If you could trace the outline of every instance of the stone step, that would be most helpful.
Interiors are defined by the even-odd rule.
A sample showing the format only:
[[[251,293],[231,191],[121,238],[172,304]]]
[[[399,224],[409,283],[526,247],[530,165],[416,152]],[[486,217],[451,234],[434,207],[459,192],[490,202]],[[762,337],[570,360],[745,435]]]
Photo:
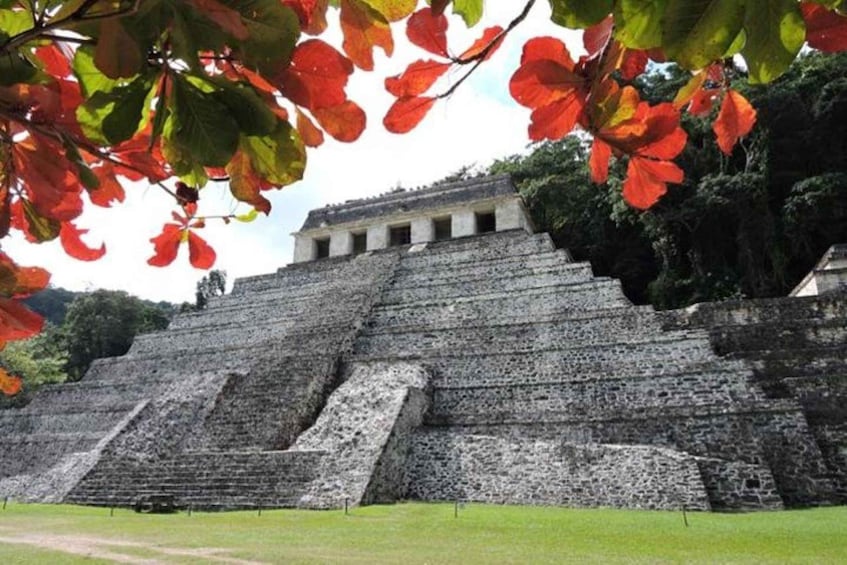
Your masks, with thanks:
[[[709,332],[719,352],[728,353],[739,351],[747,355],[758,351],[779,349],[786,350],[816,347],[842,347],[847,353],[847,325],[843,319],[816,320],[812,319],[786,320],[780,322],[754,323],[743,325],[709,327]]]
[[[576,311],[569,309],[559,312],[548,309],[531,311],[512,316],[500,316],[500,309],[483,308],[477,303],[466,303],[448,307],[428,308],[376,308],[370,317],[368,325],[359,337],[386,334],[398,334],[398,339],[404,339],[404,334],[429,333],[451,335],[457,331],[484,331],[488,327],[492,331],[509,326],[524,325],[551,324],[566,327],[569,332],[582,337],[603,334],[615,340],[620,333],[636,332],[662,334],[654,311],[649,307],[611,308],[594,312]],[[492,311],[491,317],[484,314],[487,309]]]
[[[236,326],[218,329],[210,328],[206,331],[198,330],[181,330],[175,333],[165,332],[140,336],[136,338],[128,353],[129,356],[149,355],[153,353],[162,354],[173,354],[185,352],[194,352],[231,346],[243,348],[265,344],[273,344],[276,348],[290,351],[305,350],[317,353],[338,349],[345,342],[352,338],[353,330],[349,323],[333,327],[303,328],[286,324],[258,324],[247,327]]]
[[[551,272],[557,273],[564,278],[570,278],[574,280],[583,280],[590,279],[593,275],[590,264],[569,262],[564,254],[559,251],[531,255],[512,256],[484,261],[477,261],[452,266],[449,270],[422,270],[400,266],[394,275],[394,284],[430,284],[449,281],[455,279],[473,280],[499,276],[504,273],[517,272],[538,274]]]
[[[653,408],[662,411],[670,407],[724,404],[731,406],[740,401],[755,401],[766,400],[760,390],[750,382],[749,375],[716,371],[708,373],[688,373],[638,378],[601,378],[590,380],[579,378],[546,383],[519,383],[496,386],[440,387],[433,388],[431,415],[435,419],[456,414],[470,414],[499,416],[507,405],[509,412],[546,413],[566,413],[573,416],[591,414],[601,405],[604,410],[611,411]]]
[[[11,414],[6,411],[0,412],[0,427],[4,434],[10,435],[14,434],[33,435],[63,433],[104,433],[114,427],[135,407],[135,403],[116,406],[110,410],[93,408],[85,405],[66,407],[59,405],[54,407],[56,411],[46,412],[38,412],[30,411]]]
[[[646,341],[688,338],[700,342],[702,347],[709,347],[708,339],[704,332],[658,332],[651,323],[652,319],[634,316],[613,318],[542,321],[537,322],[479,326],[459,326],[432,330],[402,329],[381,331],[377,328],[367,330],[361,333],[355,343],[354,353],[369,356],[416,355],[429,357],[449,352],[471,351],[480,354],[489,354],[507,351],[518,353],[592,347],[598,348],[607,345],[642,344]]]
[[[401,255],[400,268],[423,271],[449,267],[468,262],[479,262],[511,256],[534,255],[553,251],[555,249],[547,234],[529,235],[518,231],[513,241],[503,244],[501,240],[495,238],[489,239],[485,236],[478,238],[469,238],[465,241],[461,239],[433,244],[429,244],[423,249],[419,251],[410,251]]]
[[[531,295],[558,292],[566,294],[574,308],[598,309],[624,306],[630,304],[622,292],[619,282],[608,279],[596,278],[586,282],[563,284],[555,278],[538,281],[538,277],[510,277],[488,281],[468,283],[437,285],[428,287],[396,289],[392,288],[383,293],[379,304],[404,304],[410,306],[414,303],[442,302],[448,299],[459,301],[467,300],[500,298],[521,293]]]
[[[525,355],[525,348],[513,351],[500,347],[488,352],[470,351],[429,351],[413,354],[406,352],[380,356],[356,353],[350,357],[350,362],[365,363],[399,360],[420,361],[433,370],[435,384],[446,386],[469,384],[494,384],[514,382],[516,375],[524,382],[548,382],[583,374],[592,377],[604,374],[622,376],[656,374],[676,374],[696,364],[702,367],[739,368],[745,366],[743,362],[717,359],[706,338],[694,339],[663,335],[659,338],[647,339],[641,342],[609,343],[600,348],[593,345],[534,351],[532,355]]]

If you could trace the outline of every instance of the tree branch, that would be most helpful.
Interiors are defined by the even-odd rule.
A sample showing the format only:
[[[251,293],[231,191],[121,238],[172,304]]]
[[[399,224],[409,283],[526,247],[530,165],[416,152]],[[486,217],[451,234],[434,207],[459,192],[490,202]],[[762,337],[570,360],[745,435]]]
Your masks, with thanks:
[[[446,91],[436,96],[435,98],[442,99],[451,96],[465,80],[467,80],[486,59],[489,55],[509,33],[527,17],[536,0],[528,0],[521,13],[510,22],[507,27],[500,32],[488,45],[479,52],[465,59],[459,58],[450,58],[454,64],[465,65],[472,64],[469,70],[454,84]]]

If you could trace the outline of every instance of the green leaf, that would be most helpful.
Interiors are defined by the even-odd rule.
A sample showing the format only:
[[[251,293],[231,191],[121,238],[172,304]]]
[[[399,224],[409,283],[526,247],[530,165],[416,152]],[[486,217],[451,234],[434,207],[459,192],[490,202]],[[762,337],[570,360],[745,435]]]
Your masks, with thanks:
[[[483,0],[453,0],[453,13],[460,15],[468,27],[471,27],[477,24],[481,18],[483,13]]]
[[[60,222],[45,217],[40,214],[29,201],[25,199],[21,199],[24,214],[29,228],[28,233],[35,237],[40,242],[49,241],[58,237],[61,227]]]
[[[282,185],[287,185],[301,179],[305,168],[306,158],[305,148],[296,130],[287,122],[279,120],[273,134],[266,136],[243,136],[241,142],[241,148],[251,159],[255,171],[271,183]]]
[[[33,28],[33,22],[31,12],[25,11],[0,10],[0,34],[5,35],[5,41],[23,32]]]
[[[614,0],[549,0],[552,10],[552,21],[561,26],[573,29],[583,29],[599,22],[612,11]]]
[[[261,99],[251,87],[240,84],[236,84],[222,78],[213,82],[222,89],[214,93],[216,99],[225,105],[238,124],[244,134],[261,136],[271,134],[276,126],[276,116],[268,107],[266,102]]]
[[[205,166],[223,167],[231,158],[238,146],[239,132],[238,125],[225,106],[217,101],[213,95],[201,91],[180,75],[173,75],[173,102],[170,107],[172,113],[168,120],[173,122],[170,130],[165,137],[170,143],[175,144],[181,149],[181,154],[190,162]]]
[[[241,56],[246,65],[263,73],[268,73],[289,62],[295,45],[299,37],[299,20],[293,11],[276,0],[232,0],[228,5],[241,13],[243,21],[250,33],[249,38],[241,43]]]
[[[74,74],[79,82],[83,96],[88,97],[92,96],[95,92],[109,92],[114,88],[127,82],[120,80],[114,80],[107,77],[95,66],[93,48],[86,46],[81,46],[76,50],[72,66]]]
[[[258,212],[256,209],[252,209],[248,213],[235,216],[235,219],[240,222],[249,223],[255,220],[258,216]]]
[[[615,36],[625,47],[636,49],[648,49],[662,45],[662,25],[664,12],[667,4],[667,0],[619,0],[615,5],[614,15],[615,25]]]
[[[103,121],[102,130],[108,140],[112,145],[116,145],[123,141],[131,139],[138,130],[144,114],[144,105],[150,85],[147,81],[140,77],[129,85],[113,90],[111,95],[114,100],[114,106],[112,110]]]
[[[37,69],[26,59],[14,50],[10,52],[0,54],[0,86],[11,86],[18,83],[31,82],[37,73]]]
[[[744,21],[744,3],[737,0],[668,0],[663,29],[663,47],[668,57],[688,69],[700,69],[723,56],[741,31]]]
[[[747,12],[744,24],[747,40],[742,52],[749,70],[749,83],[768,83],[782,74],[794,60],[805,40],[805,24],[796,1],[792,0],[747,0]]]

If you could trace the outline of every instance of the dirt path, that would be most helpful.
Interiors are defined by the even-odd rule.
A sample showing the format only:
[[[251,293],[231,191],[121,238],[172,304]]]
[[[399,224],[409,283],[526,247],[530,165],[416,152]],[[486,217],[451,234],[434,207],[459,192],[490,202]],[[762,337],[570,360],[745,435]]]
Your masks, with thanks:
[[[227,549],[213,548],[197,548],[193,549],[165,547],[136,542],[86,536],[43,534],[32,533],[2,532],[0,536],[0,543],[21,544],[92,558],[109,560],[119,563],[126,563],[150,565],[172,563],[167,557],[189,557],[199,561],[245,565],[262,565],[262,562],[239,559],[225,556]],[[162,554],[153,558],[134,555],[130,552],[122,553],[120,548],[137,549]]]

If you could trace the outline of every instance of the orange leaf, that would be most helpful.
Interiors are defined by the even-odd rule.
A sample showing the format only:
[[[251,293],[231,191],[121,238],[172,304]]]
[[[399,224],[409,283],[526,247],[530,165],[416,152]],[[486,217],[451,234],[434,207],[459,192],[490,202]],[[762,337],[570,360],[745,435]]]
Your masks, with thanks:
[[[592,181],[596,183],[604,183],[608,178],[609,161],[612,153],[612,147],[596,136],[593,141],[589,162],[589,166],[591,174]]]
[[[496,41],[485,56],[483,60],[488,60],[501,46],[505,36],[498,37],[503,32],[503,28],[499,26],[494,26],[485,29],[482,36],[478,39],[465,51],[460,55],[459,59],[467,61],[478,55],[496,40]]]
[[[37,334],[42,330],[44,323],[44,319],[39,315],[31,311],[21,303],[14,299],[0,297],[0,342],[26,339]]]
[[[244,24],[238,11],[228,7],[215,0],[188,0],[197,10],[201,14],[216,24],[225,32],[237,39],[244,40],[248,38],[250,33]]]
[[[821,51],[833,53],[847,50],[847,16],[842,15],[834,10],[829,10],[822,5],[812,2],[801,2],[800,7],[806,26],[806,40],[810,46]]]
[[[647,209],[657,202],[660,197],[666,193],[667,189],[666,183],[681,183],[684,177],[683,171],[671,161],[659,161],[635,156],[630,159],[627,171],[627,177],[623,185],[623,197],[632,206],[639,209]]]
[[[688,108],[688,112],[692,115],[700,117],[708,115],[711,111],[715,100],[719,93],[719,89],[701,89],[695,93]]]
[[[359,0],[341,0],[341,26],[344,37],[343,46],[345,52],[356,66],[364,70],[373,70],[373,47],[381,47],[387,56],[392,56],[394,44],[390,26],[383,16]]]
[[[535,109],[531,115],[531,122],[529,128],[529,137],[534,141],[540,141],[544,139],[556,140],[563,137],[572,131],[584,107],[584,102],[575,92],[571,91],[565,97]]]
[[[435,15],[429,7],[420,10],[411,15],[407,21],[406,33],[410,42],[433,54],[449,57],[447,50],[447,38],[446,33],[448,26],[447,18],[442,14]]]
[[[63,222],[60,233],[60,241],[65,252],[70,256],[82,261],[93,261],[99,259],[105,254],[106,250],[105,244],[103,244],[97,249],[90,248],[81,240],[81,236],[90,230],[84,229],[80,229],[70,222]]]
[[[312,109],[337,105],[343,103],[347,98],[344,88],[353,69],[351,62],[334,48],[321,40],[311,39],[297,45],[289,67],[278,77],[276,82],[284,95],[296,105]]]
[[[366,125],[366,114],[355,102],[347,101],[337,106],[316,109],[312,112],[315,118],[327,133],[338,141],[351,142],[359,138]]]
[[[0,251],[0,295],[11,298],[24,298],[46,287],[49,282],[50,272],[38,267],[20,267],[6,254]]]
[[[115,202],[123,202],[125,198],[125,193],[123,188],[116,178],[114,166],[109,161],[104,163],[91,169],[97,177],[99,181],[99,185],[96,189],[89,190],[89,196],[93,204],[102,207],[109,207]]]
[[[180,226],[173,224],[165,224],[161,233],[150,240],[154,245],[154,255],[147,261],[149,265],[162,267],[171,264],[176,258],[178,253],[178,249],[182,239],[183,230]]]
[[[0,391],[7,396],[12,396],[16,394],[21,390],[22,382],[20,378],[15,376],[10,375],[2,368],[0,368]]]
[[[214,265],[216,258],[216,253],[206,241],[189,229],[188,234],[189,258],[191,265],[198,269],[209,269]]]
[[[397,98],[422,95],[426,91],[450,68],[450,63],[444,63],[428,60],[419,60],[410,64],[401,75],[385,78],[385,89]]]
[[[733,89],[729,89],[726,94],[722,103],[721,108],[712,128],[716,136],[718,145],[723,153],[730,155],[734,146],[739,139],[747,135],[752,129],[756,120],[756,111],[742,95]]]
[[[254,168],[249,156],[245,152],[238,150],[227,165],[226,170],[230,177],[230,191],[237,200],[248,203],[261,212],[268,214],[271,209],[271,203],[261,195],[261,191],[264,187],[264,181]],[[322,133],[318,132],[322,138]]]
[[[12,157],[15,169],[18,174],[30,202],[40,215],[48,219],[62,221],[75,219],[82,211],[83,205],[80,195],[81,186],[63,159],[57,157],[64,153],[51,139],[35,134],[29,134],[31,136],[12,145]]]
[[[428,97],[404,97],[396,100],[387,113],[383,121],[384,125],[388,131],[395,133],[405,133],[416,127],[434,105],[436,98]]]
[[[323,132],[315,126],[313,122],[298,108],[296,110],[296,127],[304,144],[310,147],[319,147],[324,141]]]
[[[696,93],[700,91],[707,77],[707,72],[700,72],[693,75],[686,84],[686,85],[679,89],[672,103],[676,109],[681,110],[692,101]]]

